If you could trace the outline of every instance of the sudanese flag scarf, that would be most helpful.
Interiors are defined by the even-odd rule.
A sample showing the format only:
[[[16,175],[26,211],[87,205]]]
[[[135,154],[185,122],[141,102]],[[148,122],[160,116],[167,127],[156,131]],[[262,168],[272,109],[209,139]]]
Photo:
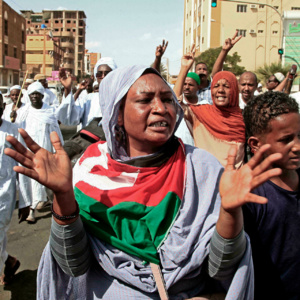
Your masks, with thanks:
[[[214,76],[212,81],[211,88],[221,79],[225,79],[229,82],[230,88],[230,96],[231,94],[229,105],[228,107],[217,107],[213,98],[213,105],[191,105],[189,106],[192,110],[194,114],[197,118],[206,128],[211,134],[220,140],[224,140],[230,142],[236,142],[245,143],[245,126],[243,120],[241,109],[239,107],[239,103],[238,84],[235,76],[233,73],[226,71],[221,71]]]
[[[112,159],[108,153],[107,144],[103,142],[91,145],[84,154],[74,169],[75,196],[80,208],[81,217],[89,233],[123,251],[136,256],[148,262],[159,264],[157,250],[166,238],[176,218],[180,208],[184,192],[185,172],[185,158],[184,145],[174,138],[155,156],[165,160],[162,165],[154,167],[157,163],[153,161],[145,162],[152,167],[140,167],[131,165],[122,163]],[[137,163],[145,166],[145,163]]]

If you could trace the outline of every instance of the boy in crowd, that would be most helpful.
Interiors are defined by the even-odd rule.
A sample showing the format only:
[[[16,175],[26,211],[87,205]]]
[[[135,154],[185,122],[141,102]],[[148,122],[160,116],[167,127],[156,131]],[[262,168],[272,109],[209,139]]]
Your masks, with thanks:
[[[4,149],[13,147],[6,141],[6,136],[11,135],[19,140],[21,139],[16,125],[2,119],[3,109],[3,100],[0,96],[0,274],[4,268],[4,275],[0,278],[1,284],[6,284],[10,283],[15,273],[21,264],[16,258],[9,255],[6,251],[6,247],[7,239],[6,235],[12,216],[13,210],[15,209],[16,199],[17,173],[12,168],[18,164],[13,159],[4,154]],[[24,221],[27,217],[29,213],[29,207],[31,203],[31,192],[29,178],[20,174],[18,175],[19,187],[19,216],[20,222]]]
[[[244,110],[244,118],[248,139],[248,143],[253,154],[264,144],[269,144],[270,148],[266,154],[281,153],[282,157],[274,167],[282,168],[282,175],[273,178],[254,190],[253,193],[267,198],[268,202],[265,205],[250,203],[243,207],[244,214],[245,230],[250,235],[255,273],[255,299],[299,299],[300,291],[300,238],[300,186],[299,182],[300,166],[300,117],[296,101],[284,93],[271,91],[262,94],[249,101]]]

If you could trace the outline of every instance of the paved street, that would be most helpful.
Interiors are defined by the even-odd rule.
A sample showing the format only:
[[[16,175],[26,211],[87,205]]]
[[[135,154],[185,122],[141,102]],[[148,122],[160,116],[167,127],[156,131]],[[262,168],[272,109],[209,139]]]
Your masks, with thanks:
[[[18,210],[15,209],[8,234],[8,243],[7,250],[9,254],[16,257],[20,260],[21,264],[20,268],[18,270],[13,283],[5,287],[0,286],[0,300],[30,300],[35,299],[36,291],[36,277],[39,261],[45,246],[49,238],[51,219],[51,214],[50,207],[48,207],[39,212],[36,212],[36,216],[37,222],[34,224],[28,224],[24,222],[19,225],[17,216]]]

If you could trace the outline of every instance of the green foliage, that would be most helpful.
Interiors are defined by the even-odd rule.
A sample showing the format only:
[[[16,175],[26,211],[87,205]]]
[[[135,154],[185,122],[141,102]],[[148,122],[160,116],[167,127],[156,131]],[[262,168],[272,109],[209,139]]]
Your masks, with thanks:
[[[211,48],[207,50],[202,53],[197,57],[195,59],[196,64],[200,62],[205,62],[208,68],[209,73],[211,73],[214,64],[222,48],[223,47],[219,47],[217,48]],[[225,70],[230,71],[236,75],[239,75],[245,72],[245,68],[243,66],[239,66],[238,63],[241,62],[241,57],[236,53],[238,52],[235,52],[231,55],[227,55],[223,66],[223,70]]]
[[[288,71],[289,71],[291,66],[284,66],[283,68],[280,62],[277,63],[273,63],[270,65],[265,64],[264,66],[258,68],[255,72],[258,78],[259,82],[260,82],[264,85],[265,85],[269,77],[274,74],[278,72],[280,72],[285,75],[286,75]]]

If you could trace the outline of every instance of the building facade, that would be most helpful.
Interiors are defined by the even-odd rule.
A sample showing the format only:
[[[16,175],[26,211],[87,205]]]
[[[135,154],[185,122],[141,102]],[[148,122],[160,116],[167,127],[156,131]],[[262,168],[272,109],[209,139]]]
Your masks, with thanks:
[[[243,1],[237,2],[233,2],[225,0],[221,1],[217,1],[217,7],[211,7],[211,0],[184,0],[184,26],[183,51],[187,53],[194,42],[196,45],[196,56],[200,54],[207,49],[221,46],[227,37],[232,37],[237,30],[239,35],[243,36],[242,40],[235,45],[232,51],[237,52],[241,57],[241,61],[240,65],[244,66],[246,70],[253,71],[265,64],[269,64],[280,61],[280,57],[278,54],[278,49],[284,47],[283,15],[285,11],[300,11],[300,4],[299,0],[250,0],[256,4],[243,3]],[[293,45],[296,50],[297,45]],[[264,4],[272,6],[272,8]]]
[[[72,74],[80,78],[83,76],[84,68],[85,39],[86,29],[86,16],[84,11],[65,10],[44,10],[41,12],[34,12],[30,10],[22,10],[21,12],[26,20],[27,33],[32,34],[44,34],[44,31],[51,32],[51,35],[60,39],[60,45],[64,52],[62,62],[62,66],[68,70]]]
[[[0,0],[0,11],[1,15],[0,20],[0,35],[1,33],[0,42],[0,86],[11,86],[19,83],[23,80],[24,72],[22,72],[26,70],[25,43],[26,32],[25,31],[26,27],[26,23],[25,19],[4,2],[5,1]]]
[[[26,37],[26,64],[28,72],[32,78],[37,74],[41,73],[46,75],[50,77],[52,75],[52,71],[59,70],[59,68],[62,63],[64,56],[64,51],[60,45],[60,39],[56,38],[51,38],[46,32],[43,34],[28,34]]]

